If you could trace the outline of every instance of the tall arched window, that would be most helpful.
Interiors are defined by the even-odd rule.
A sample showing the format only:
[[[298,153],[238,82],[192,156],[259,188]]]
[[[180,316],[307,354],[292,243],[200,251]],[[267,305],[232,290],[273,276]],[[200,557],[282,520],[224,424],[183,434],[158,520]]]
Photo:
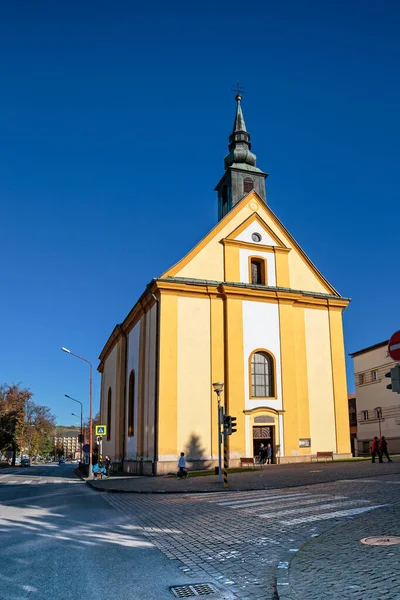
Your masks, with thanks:
[[[247,194],[251,192],[254,188],[254,183],[252,179],[248,177],[245,177],[243,181],[243,190],[245,194]]]
[[[128,436],[130,437],[134,436],[134,420],[135,412],[134,414],[135,391],[135,373],[133,369],[130,374],[129,380],[128,405]]]
[[[269,353],[262,351],[258,351],[253,354],[251,360],[251,375],[252,397],[275,397],[274,365],[273,357]]]
[[[107,430],[106,435],[108,442],[111,438],[111,427],[112,417],[111,413],[112,407],[112,395],[111,386],[108,391],[107,413]]]

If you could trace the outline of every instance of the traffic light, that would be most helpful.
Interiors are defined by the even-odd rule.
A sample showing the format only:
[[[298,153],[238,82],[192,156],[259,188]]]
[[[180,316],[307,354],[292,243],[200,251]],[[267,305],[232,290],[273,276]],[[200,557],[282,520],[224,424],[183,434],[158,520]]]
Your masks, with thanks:
[[[387,385],[387,389],[394,391],[392,392],[400,393],[400,365],[396,365],[395,367],[391,368],[389,372],[385,374],[385,377],[391,378],[392,383]]]
[[[223,421],[224,431],[226,435],[230,435],[238,430],[236,428],[237,424],[236,421],[236,417],[233,417],[229,415],[225,415]]]

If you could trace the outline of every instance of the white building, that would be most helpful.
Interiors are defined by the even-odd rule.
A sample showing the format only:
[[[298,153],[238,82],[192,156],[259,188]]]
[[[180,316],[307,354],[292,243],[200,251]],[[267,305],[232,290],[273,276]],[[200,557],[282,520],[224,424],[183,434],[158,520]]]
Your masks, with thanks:
[[[396,363],[390,357],[388,351],[388,340],[382,342],[350,354],[354,362],[354,368],[356,391],[358,428],[357,426],[358,450],[360,455],[369,453],[371,441],[375,436],[384,435],[388,442],[389,453],[400,452],[400,395],[387,389],[390,379],[385,376]]]

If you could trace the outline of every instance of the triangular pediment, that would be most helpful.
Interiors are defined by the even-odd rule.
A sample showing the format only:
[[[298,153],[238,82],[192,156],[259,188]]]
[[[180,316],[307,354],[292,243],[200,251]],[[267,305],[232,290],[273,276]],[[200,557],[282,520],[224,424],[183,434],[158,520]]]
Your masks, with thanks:
[[[254,190],[253,190],[230,210],[204,238],[184,257],[172,267],[163,273],[162,277],[183,277],[219,281],[225,281],[225,261],[224,248],[226,244],[238,246],[253,246],[266,251],[268,247],[274,251],[288,253],[288,262],[290,289],[329,294],[341,297],[318,270],[288,231],[271,210]],[[251,239],[253,233],[259,233],[262,238],[258,243]]]
[[[286,246],[280,238],[262,218],[258,213],[253,213],[249,217],[227,236],[226,240],[229,240],[248,243],[261,244],[265,246],[274,246],[282,248],[286,248]]]

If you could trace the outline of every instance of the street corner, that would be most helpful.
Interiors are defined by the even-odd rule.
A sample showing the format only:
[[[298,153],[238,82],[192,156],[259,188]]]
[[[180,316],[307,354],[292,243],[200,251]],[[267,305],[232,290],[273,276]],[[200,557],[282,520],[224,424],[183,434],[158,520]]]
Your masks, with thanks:
[[[395,506],[385,505],[373,513],[369,513],[344,523],[337,524],[319,535],[315,534],[297,550],[293,550],[293,555],[286,566],[283,562],[277,567],[277,581],[278,597],[287,600],[318,600],[329,591],[330,597],[345,600],[356,598],[400,598],[400,530],[397,517],[397,510]]]

